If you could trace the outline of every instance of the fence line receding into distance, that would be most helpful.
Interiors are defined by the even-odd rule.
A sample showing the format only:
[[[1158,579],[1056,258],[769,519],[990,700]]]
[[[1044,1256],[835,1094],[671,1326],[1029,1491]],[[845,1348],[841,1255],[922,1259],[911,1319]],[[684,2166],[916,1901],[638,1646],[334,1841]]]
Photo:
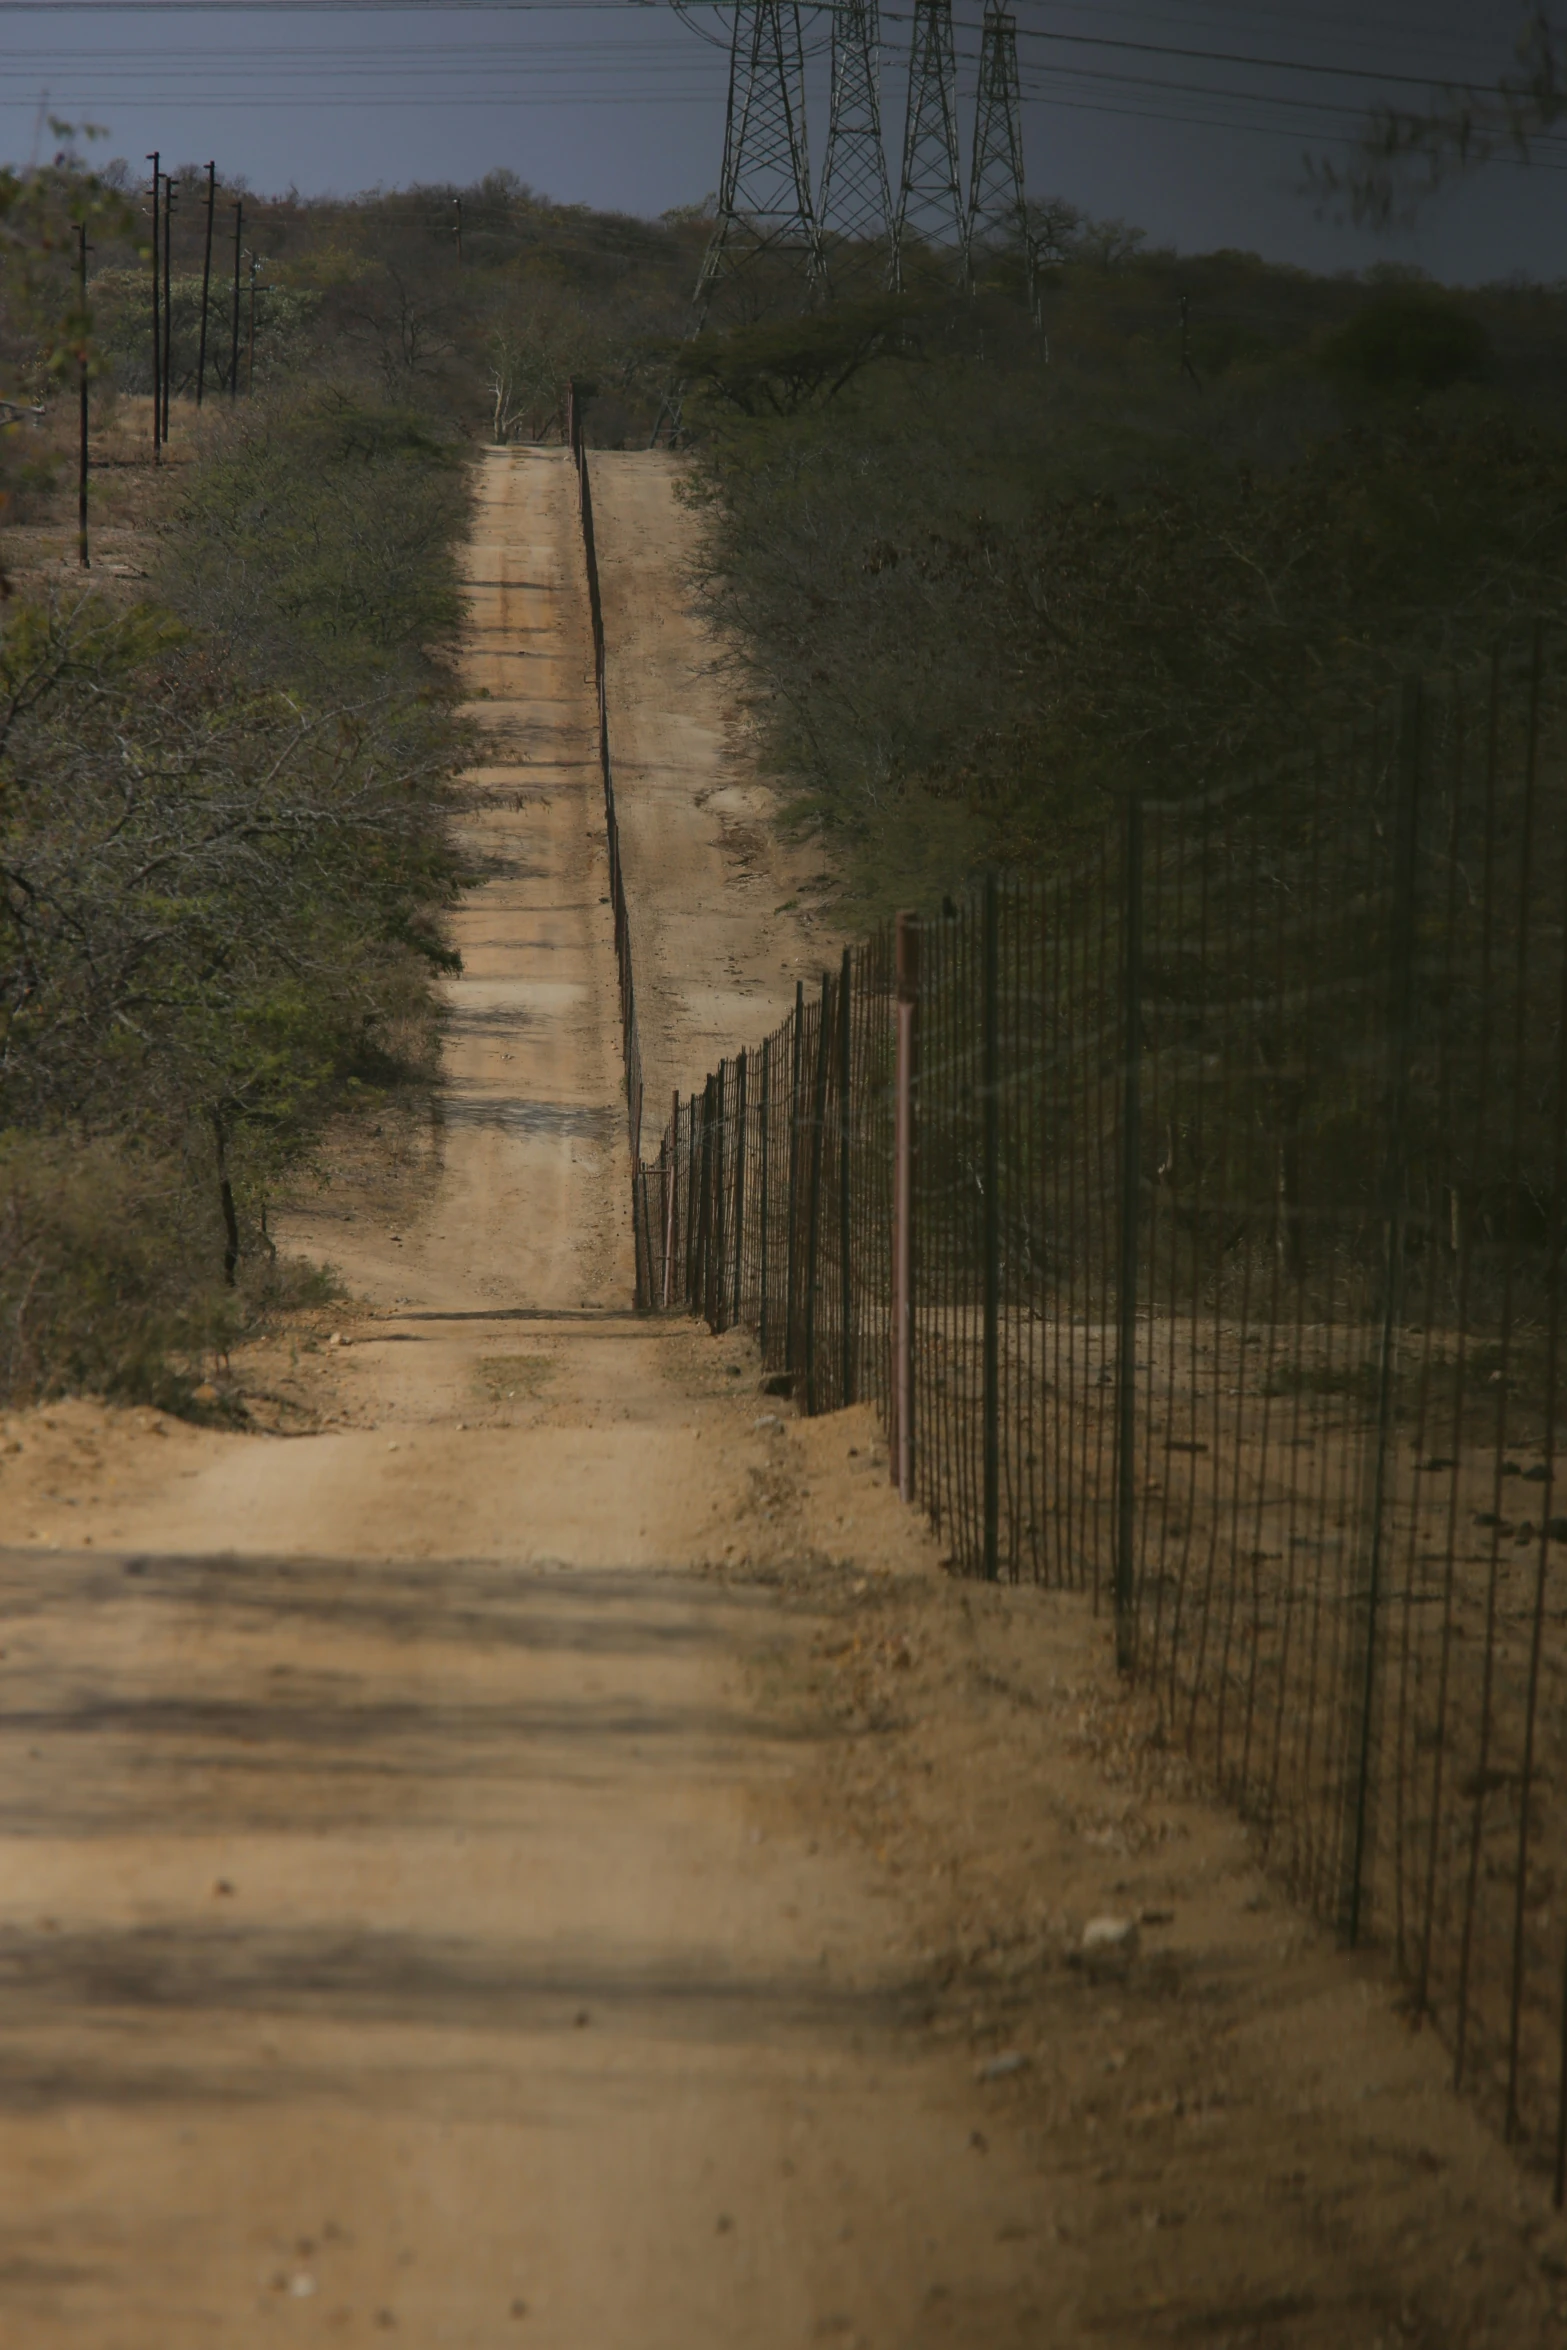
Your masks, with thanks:
[[[958,1571],[1088,1590],[1112,1612],[1121,1661],[1156,1697],[1165,1730],[1257,1826],[1273,1866],[1350,1940],[1383,1939],[1467,2084],[1561,2187],[1567,2162],[1567,1498],[1561,1497],[1562,1259],[1567,1229],[1567,661],[1543,628],[1499,650],[1484,676],[1428,683],[1256,788],[1128,807],[1081,867],[1055,881],[994,878],[938,919],[882,929],[809,988],[774,1033],[728,1058],[678,1110],[636,1182],[640,1298],[750,1328],[807,1413],[864,1400],[890,1421],[893,1472],[926,1506]]]
[[[589,601],[595,677],[598,746],[606,816],[608,868],[618,977],[631,1159],[634,1169],[640,1160],[643,1095],[642,1064],[634,986],[629,916],[622,862],[608,721],[606,648],[589,467],[583,429],[583,406],[575,384],[568,390],[565,439],[576,476]],[[639,1265],[645,1252],[646,1236],[638,1231]]]

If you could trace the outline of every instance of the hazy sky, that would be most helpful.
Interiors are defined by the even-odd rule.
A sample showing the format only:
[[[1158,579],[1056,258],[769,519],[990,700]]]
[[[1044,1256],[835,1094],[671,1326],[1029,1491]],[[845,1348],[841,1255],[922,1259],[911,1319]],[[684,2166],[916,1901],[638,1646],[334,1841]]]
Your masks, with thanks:
[[[338,4],[156,5],[143,1],[0,0],[5,53],[0,152],[13,162],[50,148],[47,114],[105,125],[98,154],[204,163],[210,155],[260,190],[340,191],[434,179],[470,180],[502,164],[554,198],[650,214],[701,198],[719,179],[727,55],[661,0],[577,0],[575,5]],[[1525,8],[1514,0],[1127,0],[1019,0],[1029,192],[1062,194],[1097,214],[1123,215],[1185,251],[1235,245],[1324,268],[1354,267],[1382,255],[1413,259],[1450,278],[1567,277],[1567,137],[1531,169],[1496,164],[1433,204],[1412,235],[1374,239],[1317,216],[1299,189],[1303,152],[1332,153],[1378,95],[1418,104],[1430,83],[1492,79],[1507,67]],[[902,115],[910,0],[884,0],[885,112],[895,170]],[[982,0],[957,0],[961,121],[968,137]],[[825,72],[812,65],[812,150],[819,165],[825,130]],[[697,3],[687,13],[727,40],[728,12]],[[805,11],[819,43],[826,17]]]

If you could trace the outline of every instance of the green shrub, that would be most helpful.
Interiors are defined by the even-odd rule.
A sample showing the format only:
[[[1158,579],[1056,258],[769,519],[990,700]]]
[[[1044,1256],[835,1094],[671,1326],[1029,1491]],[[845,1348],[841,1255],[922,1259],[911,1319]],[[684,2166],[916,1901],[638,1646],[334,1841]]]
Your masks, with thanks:
[[[462,616],[455,555],[468,515],[468,477],[459,449],[413,412],[328,390],[302,400],[243,410],[224,430],[181,505],[156,578],[159,591],[178,614],[222,639],[241,666],[341,696],[354,682],[376,679],[428,690],[445,682],[429,653],[454,639]]]
[[[1379,293],[1324,342],[1323,355],[1327,368],[1342,381],[1373,392],[1434,392],[1482,376],[1490,356],[1490,339],[1479,319],[1435,290],[1396,287]]]
[[[437,1035],[432,973],[454,967],[442,920],[460,875],[448,833],[448,787],[469,751],[439,647],[457,626],[456,544],[468,515],[465,472],[449,447],[403,413],[329,396],[241,419],[199,469],[166,538],[158,583],[168,602],[131,609],[72,589],[0,604],[0,1394],[82,1387],[178,1402],[184,1362],[239,1324],[244,1296],[272,1279],[260,1216],[267,1186],[309,1157],[328,1120],[432,1078]]]
[[[75,1141],[12,1131],[0,1135],[0,1395],[17,1402],[80,1389],[180,1410],[200,1376],[201,1352],[224,1343],[237,1326],[236,1304],[216,1278],[220,1242],[215,1191],[179,1159],[142,1153],[118,1140]]]

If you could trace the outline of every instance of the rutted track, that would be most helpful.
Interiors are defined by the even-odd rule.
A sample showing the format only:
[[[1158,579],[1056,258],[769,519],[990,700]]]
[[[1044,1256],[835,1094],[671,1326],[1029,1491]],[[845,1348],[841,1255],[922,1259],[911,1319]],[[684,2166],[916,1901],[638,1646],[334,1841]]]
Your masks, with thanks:
[[[473,557],[470,673],[494,747],[475,783],[474,845],[491,869],[459,914],[441,1170],[429,1198],[389,1229],[325,1203],[289,1234],[335,1258],[368,1308],[345,1319],[342,1426],[290,1442],[94,1423],[97,1467],[70,1496],[11,1483],[26,1540],[1,1555],[0,2340],[21,2350],[168,2350],[291,2339],[401,2339],[448,2350],[524,2339],[560,2350],[766,2350],[828,2331],[917,2341],[935,2277],[943,2311],[1029,2302],[1037,2241],[994,2250],[998,2192],[1023,2221],[1022,2170],[963,2163],[973,2094],[962,2067],[902,2041],[908,1959],[889,1947],[885,1908],[850,1862],[818,1853],[787,1812],[802,1726],[752,1696],[741,1657],[796,1634],[764,1592],[730,1593],[699,1569],[730,1554],[773,1445],[718,1349],[634,1318],[616,991],[581,548],[565,452],[518,450],[487,457]]]

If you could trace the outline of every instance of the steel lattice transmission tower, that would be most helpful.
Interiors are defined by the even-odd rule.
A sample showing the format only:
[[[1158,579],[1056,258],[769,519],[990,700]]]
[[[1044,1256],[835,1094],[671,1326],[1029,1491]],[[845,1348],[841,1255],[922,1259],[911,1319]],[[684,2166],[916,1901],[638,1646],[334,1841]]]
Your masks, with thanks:
[[[968,265],[968,223],[962,196],[955,96],[956,76],[951,0],[916,0],[912,34],[910,74],[901,181],[894,240],[894,285],[901,285],[903,251],[911,239],[939,244],[954,240]]]
[[[737,0],[733,30],[725,143],[716,224],[699,276],[696,298],[699,313],[704,313],[718,283],[770,253],[785,256],[800,268],[810,286],[818,281],[822,266],[821,242],[812,202],[805,115],[803,46],[798,7],[793,0]]]
[[[840,0],[832,21],[830,120],[818,211],[823,237],[863,246],[889,244],[893,229],[893,210],[883,142],[880,102],[880,36],[878,0]]]
[[[1017,46],[1016,18],[1002,0],[985,0],[967,227],[970,268],[978,252],[1016,246],[1024,259],[1029,311],[1034,309],[1033,253],[1026,211]]]

